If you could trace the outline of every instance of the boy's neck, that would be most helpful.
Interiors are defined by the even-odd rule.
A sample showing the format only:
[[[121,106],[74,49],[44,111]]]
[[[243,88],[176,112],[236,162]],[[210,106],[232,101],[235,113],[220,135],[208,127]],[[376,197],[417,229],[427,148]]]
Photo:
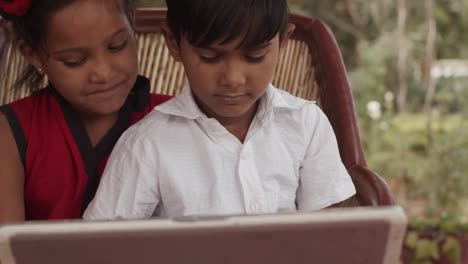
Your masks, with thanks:
[[[226,118],[224,117],[220,118],[216,118],[220,124],[224,127],[242,143],[245,141],[248,131],[253,120],[256,114],[258,106],[258,102],[257,101],[243,116],[234,118]]]
[[[214,118],[243,144],[245,140],[248,132],[248,131],[253,120],[257,112],[259,102],[257,101],[246,113],[241,116],[235,117],[223,117],[211,112],[207,111],[199,104],[200,109],[210,118]]]

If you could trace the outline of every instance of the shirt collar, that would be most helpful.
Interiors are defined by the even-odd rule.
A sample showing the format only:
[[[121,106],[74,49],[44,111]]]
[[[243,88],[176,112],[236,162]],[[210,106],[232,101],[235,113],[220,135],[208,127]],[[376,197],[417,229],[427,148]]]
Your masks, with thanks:
[[[311,102],[295,97],[284,91],[280,90],[270,84],[263,96],[259,99],[260,103],[257,114],[260,120],[269,115],[275,108],[292,109],[298,109]],[[189,86],[185,86],[180,95],[167,102],[156,107],[156,110],[166,114],[184,117],[190,119],[206,118],[206,115],[200,110],[193,97],[192,92]]]
[[[201,117],[206,117],[206,115],[200,110],[193,97],[192,92],[189,86],[185,86],[179,95],[163,104],[159,105],[155,108],[156,110],[166,114],[184,117],[190,119],[197,119]]]

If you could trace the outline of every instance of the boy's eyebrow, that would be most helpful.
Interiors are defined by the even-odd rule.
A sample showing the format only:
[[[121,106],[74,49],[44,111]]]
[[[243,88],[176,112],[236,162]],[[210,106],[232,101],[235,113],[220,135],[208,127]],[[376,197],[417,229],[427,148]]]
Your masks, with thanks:
[[[72,48],[56,51],[53,52],[54,55],[59,55],[64,53],[83,52],[87,51],[89,49],[87,48],[78,47],[76,48]],[[120,34],[126,31],[127,29],[124,27],[118,30],[108,37],[106,41],[107,41]]]
[[[193,47],[197,49],[201,49],[208,50],[215,52],[220,52],[221,50],[210,46],[196,45],[194,43]]]
[[[247,47],[243,49],[249,51],[254,51],[266,48],[272,45],[272,42],[264,42],[266,43],[256,44],[251,46],[247,46]]]

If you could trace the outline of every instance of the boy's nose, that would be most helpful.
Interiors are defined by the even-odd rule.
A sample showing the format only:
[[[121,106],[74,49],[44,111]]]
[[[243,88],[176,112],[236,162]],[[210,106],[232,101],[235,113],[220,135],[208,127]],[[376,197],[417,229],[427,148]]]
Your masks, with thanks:
[[[230,62],[232,63],[226,63],[224,69],[222,79],[222,84],[225,86],[233,88],[244,85],[246,81],[246,77],[244,72],[243,67],[240,63]]]

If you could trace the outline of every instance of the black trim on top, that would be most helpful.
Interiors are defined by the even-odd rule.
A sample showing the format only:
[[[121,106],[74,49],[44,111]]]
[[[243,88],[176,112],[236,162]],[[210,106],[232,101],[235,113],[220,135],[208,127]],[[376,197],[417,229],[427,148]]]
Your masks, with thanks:
[[[22,127],[16,114],[13,110],[9,105],[3,105],[5,106],[0,106],[0,112],[3,112],[9,124],[15,139],[23,166],[24,170],[26,167],[26,155],[27,141]]]
[[[94,197],[99,185],[100,180],[99,169],[100,162],[109,154],[118,140],[122,134],[129,126],[132,112],[132,110],[129,104],[125,103],[123,107],[120,111],[118,119],[114,125],[94,148],[94,151],[97,163],[95,164],[94,173],[89,175],[88,182],[83,198],[82,214],[88,205]]]
[[[138,76],[136,81],[134,87],[130,93],[129,98],[131,98],[133,111],[137,112],[141,112],[145,110],[146,108],[150,103],[150,82],[147,78],[142,76]]]
[[[114,125],[94,147],[81,120],[78,115],[69,103],[53,88],[52,93],[57,100],[63,112],[65,119],[82,157],[88,177],[88,181],[85,192],[83,196],[82,215],[94,197],[100,182],[99,166],[101,162],[111,151],[122,134],[130,126],[131,117],[133,112],[140,112],[144,110],[150,102],[150,84],[149,80],[139,75],[134,86],[122,108],[120,110],[118,119]]]
[[[131,116],[133,112],[140,112],[144,111],[150,102],[150,85],[149,80],[143,77],[138,76],[135,85],[125,103],[121,109],[119,117],[115,124],[103,138],[95,147],[96,152],[99,160],[101,160],[110,153],[113,147],[123,133],[129,126],[131,120]]]

